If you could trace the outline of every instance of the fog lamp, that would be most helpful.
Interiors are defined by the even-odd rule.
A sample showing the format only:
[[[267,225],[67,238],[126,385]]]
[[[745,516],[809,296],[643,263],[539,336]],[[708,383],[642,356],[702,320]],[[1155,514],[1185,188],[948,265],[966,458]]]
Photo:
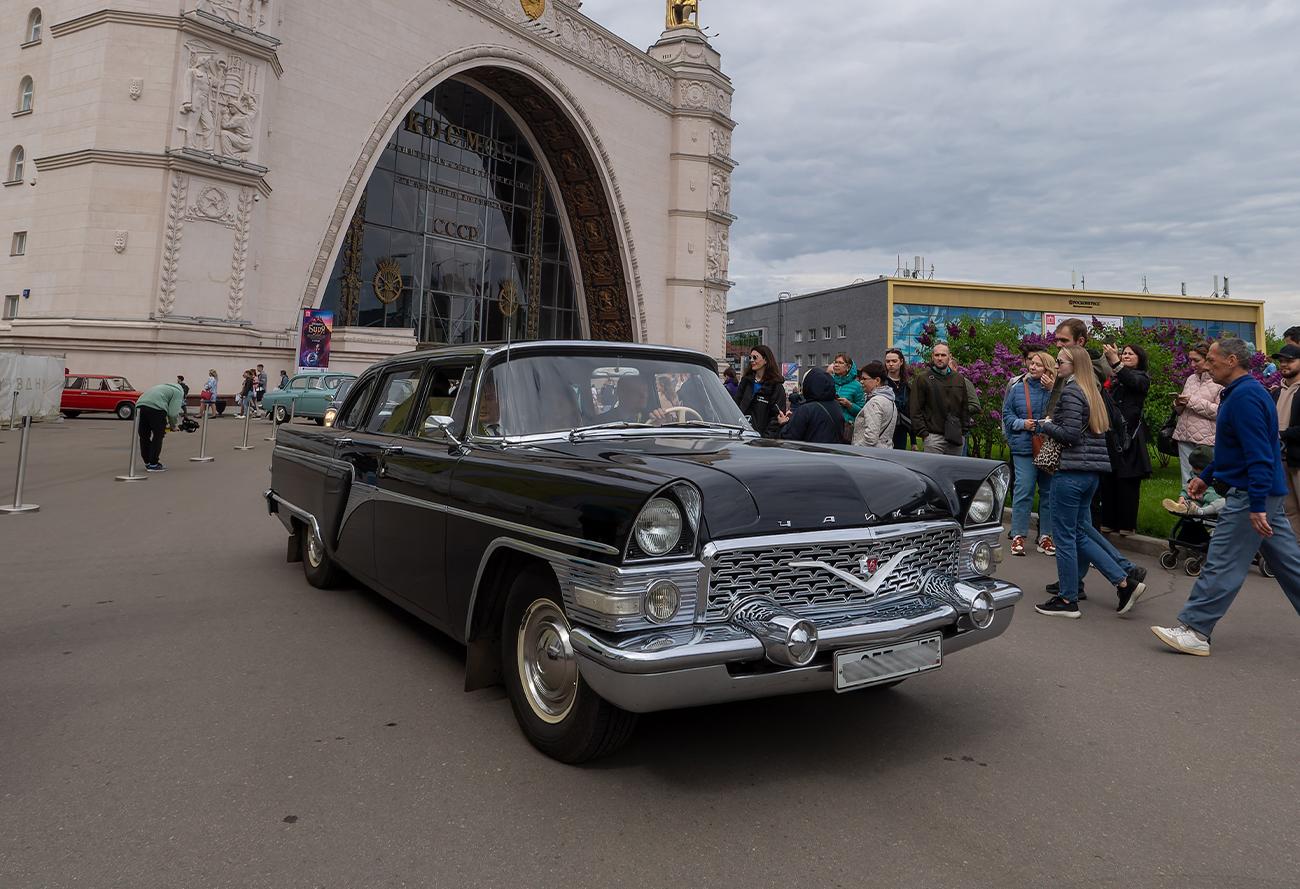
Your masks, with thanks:
[[[973,547],[971,553],[972,566],[979,575],[992,575],[995,563],[994,553],[991,545],[985,541],[979,541]]]
[[[970,603],[969,619],[974,626],[979,629],[986,629],[992,624],[996,614],[996,607],[992,595],[987,591],[981,591]]]
[[[817,655],[818,639],[816,627],[806,620],[801,620],[790,628],[787,639],[787,647],[790,659],[795,666],[805,666]]]
[[[657,623],[664,623],[672,619],[678,612],[681,602],[680,591],[674,583],[663,579],[652,584],[643,598],[643,612],[650,621]]]

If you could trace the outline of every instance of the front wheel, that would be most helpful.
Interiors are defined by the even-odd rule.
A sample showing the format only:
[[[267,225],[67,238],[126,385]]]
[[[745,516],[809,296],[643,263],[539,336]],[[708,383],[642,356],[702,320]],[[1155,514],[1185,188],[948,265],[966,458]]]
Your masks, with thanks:
[[[75,418],[79,416],[81,412],[76,410],[63,410],[62,413],[65,417],[70,419]]]
[[[1161,553],[1159,559],[1161,566],[1167,570],[1172,570],[1176,568],[1178,560],[1177,553],[1172,551],[1166,551]]]
[[[1198,577],[1202,569],[1202,562],[1196,558],[1188,558],[1184,564],[1184,570],[1187,575],[1191,577]]]
[[[284,405],[279,405],[274,408],[273,413],[275,424],[281,424],[287,422],[289,415],[288,410]]]
[[[1261,552],[1257,559],[1258,567],[1261,575],[1267,578],[1272,578],[1276,575],[1269,565],[1266,559]]]
[[[135,411],[135,404],[128,402],[123,402],[117,406],[115,412],[119,419],[125,420],[129,420],[133,419]]]
[[[506,603],[502,629],[502,672],[516,719],[528,740],[543,753],[564,763],[578,764],[610,753],[627,743],[635,726],[636,715],[620,709],[597,695],[582,679],[569,635],[570,627],[552,577],[541,569],[528,569],[514,578]]]

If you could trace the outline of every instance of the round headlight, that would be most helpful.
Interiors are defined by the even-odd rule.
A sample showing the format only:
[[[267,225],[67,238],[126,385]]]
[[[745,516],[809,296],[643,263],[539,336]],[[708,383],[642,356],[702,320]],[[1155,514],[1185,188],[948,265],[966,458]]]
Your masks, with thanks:
[[[987,541],[980,541],[973,546],[971,553],[972,566],[979,575],[991,575],[994,567],[994,556],[992,547]]]
[[[653,498],[638,516],[635,527],[635,540],[642,551],[648,555],[655,556],[664,555],[676,547],[681,538],[683,523],[683,518],[680,508],[672,501],[665,498]]]
[[[997,499],[993,488],[986,480],[979,488],[971,502],[967,515],[967,525],[979,525],[989,522],[993,515]]]
[[[677,586],[670,581],[663,580],[653,583],[643,598],[643,610],[647,618],[656,623],[664,623],[672,619],[677,613],[681,604],[680,593]]]

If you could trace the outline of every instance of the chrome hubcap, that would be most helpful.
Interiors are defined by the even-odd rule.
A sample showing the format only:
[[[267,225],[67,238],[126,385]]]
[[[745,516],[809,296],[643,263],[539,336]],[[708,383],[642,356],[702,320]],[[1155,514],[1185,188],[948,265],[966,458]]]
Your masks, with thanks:
[[[307,558],[312,568],[319,568],[323,561],[324,555],[323,543],[315,533],[309,530],[307,533]]]
[[[533,712],[545,722],[556,724],[567,718],[576,697],[578,669],[569,634],[569,624],[559,607],[553,601],[542,599],[534,602],[522,616],[517,639],[517,668],[524,693]]]

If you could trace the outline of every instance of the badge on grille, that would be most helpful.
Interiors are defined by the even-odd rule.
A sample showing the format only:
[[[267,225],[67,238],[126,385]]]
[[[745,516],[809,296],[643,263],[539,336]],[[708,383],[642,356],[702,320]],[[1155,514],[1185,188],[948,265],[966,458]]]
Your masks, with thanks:
[[[859,561],[859,572],[865,577],[869,577],[877,572],[879,565],[879,559],[872,557],[862,556]]]

